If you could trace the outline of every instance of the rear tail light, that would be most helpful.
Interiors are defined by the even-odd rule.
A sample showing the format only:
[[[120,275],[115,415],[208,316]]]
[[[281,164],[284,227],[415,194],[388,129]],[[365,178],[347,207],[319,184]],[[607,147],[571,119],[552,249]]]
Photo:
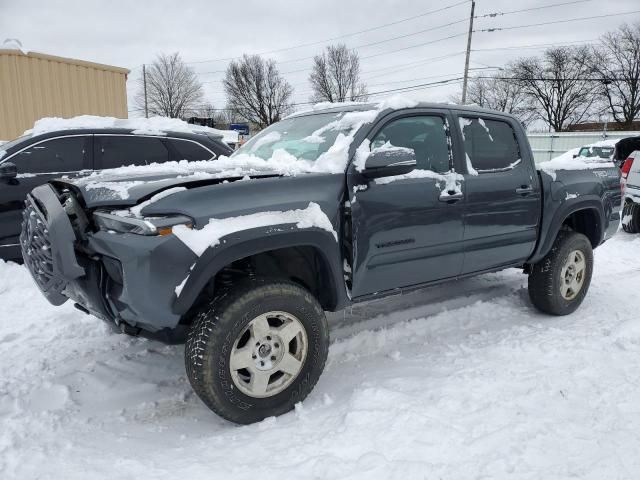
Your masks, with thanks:
[[[621,172],[622,178],[626,180],[631,169],[634,159],[633,157],[628,157],[630,158],[627,158],[622,167]]]

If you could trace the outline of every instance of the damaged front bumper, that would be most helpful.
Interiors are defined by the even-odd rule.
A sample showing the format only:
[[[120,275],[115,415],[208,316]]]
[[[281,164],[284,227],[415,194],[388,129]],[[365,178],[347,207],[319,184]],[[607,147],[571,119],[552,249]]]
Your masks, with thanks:
[[[171,310],[176,297],[175,288],[182,283],[196,259],[195,254],[173,235],[150,236],[102,231],[90,232],[80,238],[63,206],[64,200],[51,185],[44,185],[35,189],[28,197],[24,214],[21,244],[25,264],[45,297],[54,305],[60,305],[70,298],[84,310],[123,329],[141,329],[149,333],[177,327],[181,317]]]

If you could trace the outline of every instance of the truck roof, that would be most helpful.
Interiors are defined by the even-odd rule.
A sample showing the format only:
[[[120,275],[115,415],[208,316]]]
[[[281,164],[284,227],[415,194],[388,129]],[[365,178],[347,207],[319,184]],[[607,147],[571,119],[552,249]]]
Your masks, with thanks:
[[[325,113],[337,113],[355,111],[363,111],[380,109],[381,105],[385,106],[383,102],[371,102],[367,103],[355,102],[330,103],[326,102],[314,105],[311,109],[298,112],[291,114],[287,118],[299,117],[304,116]],[[455,110],[460,111],[466,111],[472,113],[484,113],[504,116],[514,118],[511,114],[485,108],[473,104],[462,105],[453,103],[437,102],[418,102],[411,106],[401,107],[408,109],[418,109],[422,108]],[[381,110],[381,112],[394,108],[392,106]]]

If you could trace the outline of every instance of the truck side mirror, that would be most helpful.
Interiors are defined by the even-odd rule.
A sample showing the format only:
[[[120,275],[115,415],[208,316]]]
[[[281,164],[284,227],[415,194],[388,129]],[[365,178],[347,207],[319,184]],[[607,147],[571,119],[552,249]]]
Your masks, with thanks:
[[[15,164],[11,162],[5,162],[0,165],[0,179],[14,179],[17,175],[17,168]]]
[[[406,174],[415,169],[417,163],[415,153],[412,149],[400,148],[390,147],[392,148],[383,148],[372,151],[367,158],[365,163],[365,167],[362,174],[368,178],[376,178]]]

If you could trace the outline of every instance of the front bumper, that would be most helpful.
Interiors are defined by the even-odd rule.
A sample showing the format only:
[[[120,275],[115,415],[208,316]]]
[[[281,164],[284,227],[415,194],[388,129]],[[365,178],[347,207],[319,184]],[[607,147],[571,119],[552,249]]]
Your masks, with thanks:
[[[96,316],[117,325],[123,324],[150,332],[176,328],[181,317],[172,312],[172,307],[176,297],[175,288],[182,283],[197,258],[194,253],[173,235],[159,236],[146,236],[103,232],[89,233],[82,239],[78,238],[55,190],[49,184],[36,188],[29,196],[25,207],[21,243],[25,264],[45,297],[54,305],[61,305],[69,298]]]

